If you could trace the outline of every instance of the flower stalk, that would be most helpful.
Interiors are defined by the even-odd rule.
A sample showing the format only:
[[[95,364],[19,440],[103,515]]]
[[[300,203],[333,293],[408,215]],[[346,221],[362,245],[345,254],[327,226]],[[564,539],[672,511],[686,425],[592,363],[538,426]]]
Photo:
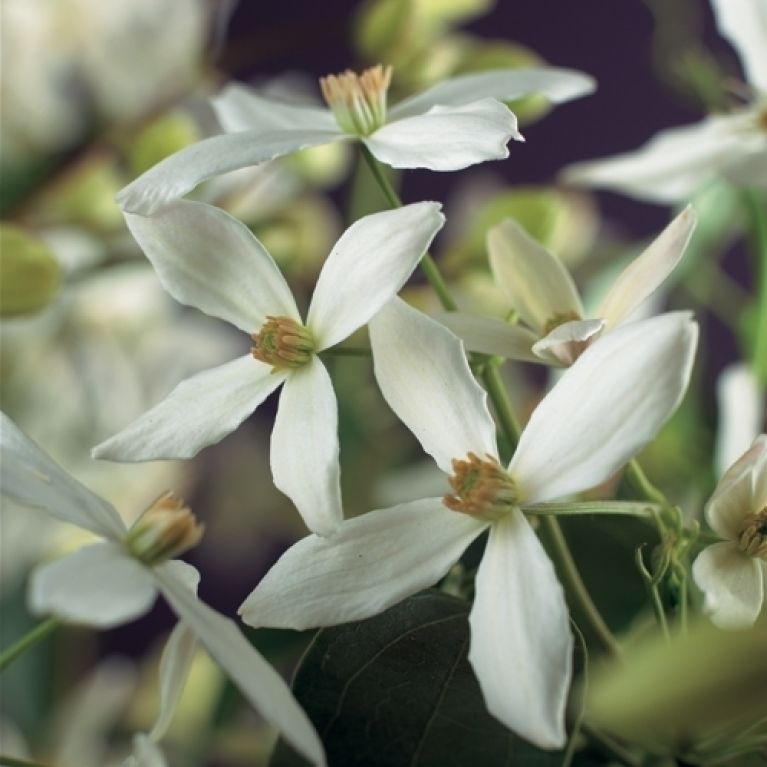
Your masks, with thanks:
[[[43,621],[0,655],[0,672],[4,671],[11,663],[27,651],[44,639],[62,624],[61,620],[55,617],[51,617]],[[0,761],[1,764],[7,764],[3,757]]]

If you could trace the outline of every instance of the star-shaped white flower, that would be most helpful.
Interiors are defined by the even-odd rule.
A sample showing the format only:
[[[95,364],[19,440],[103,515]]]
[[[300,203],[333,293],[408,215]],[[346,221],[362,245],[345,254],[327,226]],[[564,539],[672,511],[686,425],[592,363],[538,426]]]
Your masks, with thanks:
[[[693,564],[693,578],[705,595],[704,608],[716,625],[725,628],[742,628],[753,624],[763,607],[767,590],[767,435],[761,434],[753,444],[724,474],[705,509],[706,519],[714,532],[724,540],[709,546],[700,553]]]
[[[686,313],[669,314],[625,326],[586,351],[551,390],[532,415],[508,468],[499,464],[493,422],[486,406],[486,396],[472,376],[460,341],[444,327],[395,298],[370,323],[377,381],[388,403],[450,479],[451,491],[445,498],[427,498],[376,511],[346,521],[332,538],[308,536],[289,549],[239,608],[244,621],[252,625],[301,629],[363,619],[438,581],[479,534],[489,529],[489,539],[476,579],[476,597],[471,613],[471,660],[490,711],[514,731],[541,747],[556,748],[565,742],[564,711],[571,674],[572,641],[564,597],[552,565],[522,511],[525,507],[589,488],[605,480],[657,433],[679,402],[688,382],[698,330]]]
[[[191,513],[173,497],[165,494],[128,530],[113,506],[80,484],[23,434],[8,417],[0,412],[0,477],[3,494],[22,505],[41,508],[56,518],[89,531],[105,539],[36,569],[30,581],[29,604],[34,613],[55,615],[66,621],[106,629],[132,620],[148,612],[161,592],[175,613],[203,645],[248,700],[270,724],[277,728],[291,745],[315,765],[325,765],[324,749],[309,719],[293,697],[285,682],[247,641],[234,622],[202,603],[195,594],[200,575],[190,564],[170,558],[197,543],[202,531]]]
[[[507,295],[511,308],[517,312],[523,324],[511,325],[497,318],[446,312],[439,320],[460,337],[471,351],[558,366],[571,364],[590,345],[603,335],[630,319],[635,310],[655,292],[681,260],[696,223],[696,215],[689,206],[673,220],[664,230],[617,278],[597,309],[594,318],[585,319],[581,299],[570,274],[560,260],[532,238],[510,218],[488,231],[489,259],[495,279]]]
[[[663,203],[685,202],[703,183],[715,178],[724,178],[737,185],[767,188],[767,0],[711,0],[719,31],[733,46],[739,54],[747,80],[753,95],[749,104],[731,114],[710,116],[698,123],[661,131],[644,146],[634,152],[574,165],[564,171],[563,177],[568,182],[617,190],[638,198]]]
[[[271,440],[271,464],[275,485],[291,498],[311,531],[329,535],[342,519],[339,479],[337,405],[329,376],[317,353],[337,344],[363,325],[401,289],[445,220],[438,203],[423,202],[364,217],[347,229],[329,254],[318,279],[305,325],[288,286],[268,252],[244,225],[216,207],[184,200],[173,203],[151,217],[126,214],[128,226],[156,270],[164,287],[179,301],[230,322],[253,337],[253,353],[184,380],[165,399],[133,423],[94,449],[94,457],[125,461],[140,461],[164,458],[188,458],[232,432],[266,397],[284,383]]]
[[[508,157],[508,140],[522,140],[515,115],[500,101],[516,99],[531,93],[540,93],[556,104],[591,93],[595,86],[593,79],[577,71],[555,68],[508,69],[465,75],[444,81],[387,109],[387,91],[392,69],[378,66],[357,75],[349,71],[321,79],[322,90],[330,108],[297,105],[262,97],[242,85],[230,85],[212,102],[225,134],[208,138],[167,158],[122,190],[117,199],[123,210],[148,216],[170,201],[183,196],[209,177],[263,162],[306,148],[341,140],[360,140],[379,161],[396,168],[424,168],[441,171],[457,170],[480,162]]]

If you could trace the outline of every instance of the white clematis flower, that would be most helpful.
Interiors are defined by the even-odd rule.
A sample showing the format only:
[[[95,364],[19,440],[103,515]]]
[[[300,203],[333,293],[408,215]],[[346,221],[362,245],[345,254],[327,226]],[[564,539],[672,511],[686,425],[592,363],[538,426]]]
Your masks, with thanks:
[[[730,114],[710,116],[698,123],[662,131],[637,151],[599,160],[576,164],[564,170],[563,177],[568,182],[620,191],[640,199],[663,203],[673,203],[689,199],[696,189],[711,179],[724,178],[737,185],[767,188],[767,0],[711,0],[720,33],[728,40],[739,54],[747,80],[753,94],[752,101],[740,110]]]
[[[480,162],[508,157],[508,140],[522,140],[515,115],[501,102],[539,92],[555,104],[590,94],[596,87],[591,77],[568,69],[546,68],[497,70],[451,78],[388,109],[386,99],[392,68],[376,66],[358,75],[350,71],[321,79],[322,90],[329,108],[290,104],[263,97],[242,85],[230,85],[212,102],[226,134],[209,138],[170,156],[122,190],[117,199],[124,211],[149,216],[167,203],[186,194],[207,178],[243,167],[264,162],[312,146],[343,140],[359,140],[379,161],[396,168],[424,168],[440,171],[457,170]]]
[[[767,435],[761,434],[753,444],[724,474],[705,509],[705,516],[713,531],[724,540],[709,546],[700,553],[693,564],[693,578],[705,595],[704,608],[715,624],[723,628],[743,628],[753,624],[763,607],[767,590]]]
[[[685,313],[669,314],[628,325],[585,352],[552,389],[532,415],[508,468],[499,463],[493,422],[486,405],[486,395],[471,375],[460,340],[442,326],[395,298],[370,322],[376,376],[386,400],[448,477],[451,490],[447,496],[409,502],[346,521],[332,538],[308,536],[288,550],[239,608],[244,621],[252,625],[301,629],[365,619],[439,580],[459,558],[466,547],[485,530],[491,534],[476,578],[476,597],[471,614],[471,660],[490,712],[512,729],[539,747],[556,748],[565,743],[564,712],[571,672],[572,639],[564,596],[552,565],[522,511],[528,506],[584,490],[605,480],[655,435],[680,401],[689,379],[698,329]]]
[[[16,427],[8,417],[0,412],[0,478],[4,495],[23,505],[43,509],[56,518],[88,530],[105,539],[35,570],[30,581],[29,602],[34,613],[55,615],[64,620],[107,629],[139,617],[150,609],[160,592],[183,623],[194,634],[248,700],[272,726],[276,727],[293,747],[315,765],[325,765],[324,750],[314,728],[285,683],[244,637],[234,622],[202,603],[195,594],[200,575],[191,565],[171,558],[197,544],[203,530],[183,503],[169,494],[161,497],[127,530],[114,507],[71,477]]]
[[[93,449],[93,457],[129,461],[190,457],[229,434],[275,390],[284,383],[271,441],[271,464],[275,485],[291,498],[311,531],[330,535],[342,519],[338,462],[337,405],[329,376],[317,353],[337,344],[365,323],[402,288],[444,221],[439,203],[423,202],[361,218],[342,235],[324,264],[304,323],[289,288],[269,253],[244,225],[216,207],[189,201],[177,201],[150,218],[125,214],[130,229],[156,270],[162,284],[177,300],[225,320],[253,336],[253,353],[180,382],[168,397],[122,431]]]
[[[580,297],[571,276],[561,261],[533,239],[511,218],[489,230],[488,247],[491,267],[496,281],[502,288],[524,325],[511,325],[497,318],[451,313],[440,315],[439,320],[462,339],[469,350],[509,358],[555,365],[570,365],[590,345],[603,335],[629,320],[637,308],[655,292],[681,260],[696,223],[696,216],[692,207],[687,207],[664,230],[617,278],[598,308],[594,318],[586,319]]]

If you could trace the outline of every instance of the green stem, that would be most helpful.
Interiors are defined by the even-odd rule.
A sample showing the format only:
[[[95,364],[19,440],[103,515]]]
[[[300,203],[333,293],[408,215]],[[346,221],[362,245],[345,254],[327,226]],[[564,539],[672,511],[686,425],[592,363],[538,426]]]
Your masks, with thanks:
[[[756,333],[754,341],[753,363],[754,373],[762,387],[767,387],[767,216],[764,211],[764,203],[760,194],[753,190],[748,190],[743,193],[751,224],[755,267],[758,279]]]
[[[436,263],[429,253],[425,253],[420,263],[420,266],[424,274],[437,295],[444,309],[448,311],[456,311],[458,307],[440,273]],[[404,206],[397,193],[391,185],[379,163],[365,146],[361,145],[362,154],[378,185],[391,208],[398,208]]]
[[[672,506],[664,494],[656,487],[652,483],[646,475],[636,459],[632,459],[627,465],[625,470],[627,479],[638,493],[646,500],[661,507],[662,509],[667,510],[672,508]]]
[[[521,430],[512,409],[504,388],[496,363],[491,360],[481,369],[481,378],[495,409],[498,418],[502,433],[507,441],[509,451],[513,453],[516,447]]]
[[[0,654],[0,673],[17,658],[33,646],[53,632],[57,628],[61,625],[61,621],[55,617],[51,617],[40,623],[27,634],[14,644]]]
[[[44,765],[26,760],[8,756],[0,755],[0,767],[45,767]]]
[[[353,347],[332,347],[322,351],[321,355],[336,356],[359,357],[371,357],[371,351],[369,348]]]

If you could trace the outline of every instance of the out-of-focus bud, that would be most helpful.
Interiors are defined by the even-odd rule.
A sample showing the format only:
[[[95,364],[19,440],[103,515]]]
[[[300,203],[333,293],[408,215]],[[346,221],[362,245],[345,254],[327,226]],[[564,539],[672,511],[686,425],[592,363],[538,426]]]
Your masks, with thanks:
[[[308,183],[320,187],[332,187],[339,183],[347,176],[349,167],[351,163],[351,153],[348,146],[340,142],[336,142],[303,150],[287,157],[285,161]]]
[[[719,762],[736,755],[755,751],[767,745],[767,624],[763,621],[748,631],[721,631],[702,618],[692,625],[687,635],[677,634],[668,642],[659,634],[630,644],[623,658],[596,666],[587,689],[586,716],[590,725],[660,755],[671,754],[684,761],[694,763]]]
[[[130,169],[134,176],[138,176],[165,158],[191,144],[200,140],[201,136],[196,123],[187,115],[179,110],[165,114],[142,129],[126,150],[126,156]]]
[[[60,280],[59,264],[47,246],[32,235],[15,225],[2,223],[0,227],[0,315],[7,316],[35,312],[47,306],[57,291]]]

